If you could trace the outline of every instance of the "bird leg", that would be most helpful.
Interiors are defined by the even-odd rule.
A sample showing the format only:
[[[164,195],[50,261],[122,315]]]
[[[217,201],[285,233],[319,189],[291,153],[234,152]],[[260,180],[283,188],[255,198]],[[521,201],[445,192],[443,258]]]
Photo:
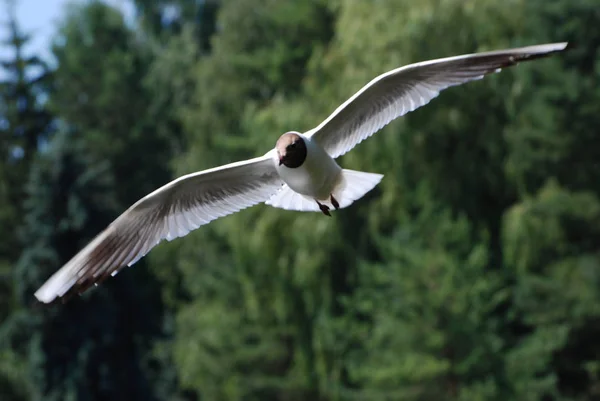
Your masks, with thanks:
[[[318,201],[315,199],[320,209],[323,213],[324,214],[330,217],[331,217],[331,215],[329,211],[331,209],[326,205],[322,204]]]
[[[339,209],[339,204],[338,202],[332,194],[330,194],[330,199],[332,204],[335,208],[336,210]]]

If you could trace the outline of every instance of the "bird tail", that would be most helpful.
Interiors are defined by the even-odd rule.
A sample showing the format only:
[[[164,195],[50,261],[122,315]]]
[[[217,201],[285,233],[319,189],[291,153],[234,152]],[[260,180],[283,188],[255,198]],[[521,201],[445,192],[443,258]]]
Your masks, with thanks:
[[[339,203],[339,208],[344,208],[349,206],[354,202],[364,196],[376,186],[382,179],[383,175],[374,173],[370,173],[344,169],[343,168],[341,181],[334,191],[334,195]]]
[[[340,183],[335,187],[333,195],[339,203],[339,209],[350,206],[353,202],[359,199],[376,186],[382,179],[383,175],[343,169]],[[320,212],[318,205],[313,198],[294,192],[289,186],[285,185],[265,203],[271,206],[287,210]],[[324,200],[320,203],[328,205],[333,211],[334,207],[329,200]]]

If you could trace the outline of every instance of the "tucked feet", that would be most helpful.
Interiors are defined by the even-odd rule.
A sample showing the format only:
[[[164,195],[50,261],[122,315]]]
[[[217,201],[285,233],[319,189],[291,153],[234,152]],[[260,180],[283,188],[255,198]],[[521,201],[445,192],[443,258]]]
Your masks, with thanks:
[[[332,194],[330,196],[330,200],[333,206],[334,206],[336,210],[339,209],[339,204],[337,200],[336,200]]]
[[[323,213],[324,214],[330,217],[331,217],[331,215],[329,211],[330,209],[327,205],[321,204],[319,201],[315,200],[317,203],[320,209]]]

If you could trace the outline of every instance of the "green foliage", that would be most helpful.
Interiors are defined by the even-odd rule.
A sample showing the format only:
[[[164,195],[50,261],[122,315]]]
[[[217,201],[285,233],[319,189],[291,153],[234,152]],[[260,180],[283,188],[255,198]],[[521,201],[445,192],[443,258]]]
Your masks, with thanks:
[[[396,399],[417,400],[447,398],[471,400],[492,398],[503,399],[508,395],[501,385],[503,380],[501,351],[504,344],[499,332],[501,322],[495,310],[505,301],[507,294],[497,273],[488,271],[489,256],[487,243],[474,244],[470,238],[472,229],[465,217],[454,221],[448,212],[434,208],[422,212],[388,238],[383,239],[380,245],[384,262],[360,264],[358,268],[358,288],[347,302],[352,315],[364,319],[346,321],[350,326],[346,332],[354,334],[350,343],[362,345],[348,350],[349,375],[359,386],[360,399]]]
[[[325,222],[322,218],[257,208],[215,223],[168,251],[180,255],[178,265],[193,301],[180,307],[174,352],[183,384],[213,399],[277,399],[310,397],[328,399],[488,399],[566,397],[593,391],[595,356],[569,360],[569,367],[557,363],[579,343],[570,344],[569,330],[595,333],[594,324],[582,318],[580,323],[531,325],[523,319],[533,317],[524,294],[532,295],[512,266],[510,242],[524,247],[521,235],[505,233],[504,216],[529,192],[523,192],[523,173],[541,176],[538,186],[555,175],[553,168],[528,164],[540,159],[520,145],[530,137],[547,141],[554,166],[569,169],[566,159],[557,159],[556,152],[570,152],[563,134],[558,136],[565,110],[557,110],[556,96],[574,96],[565,81],[582,72],[568,71],[559,59],[535,63],[447,92],[426,107],[393,124],[341,160],[346,167],[387,173],[378,192]],[[545,36],[524,24],[531,12],[529,1],[497,3],[451,1],[370,3],[347,1],[331,6],[336,15],[334,42],[313,47],[298,88],[291,90],[267,78],[243,75],[256,71],[251,63],[232,73],[236,61],[247,56],[236,45],[253,38],[246,34],[247,18],[236,31],[224,29],[215,36],[213,54],[202,63],[197,104],[185,121],[193,135],[186,165],[200,168],[228,161],[240,145],[264,152],[265,133],[311,128],[374,75],[402,64],[449,55],[564,38]],[[571,293],[582,304],[594,305],[596,291],[583,291],[575,280]],[[560,382],[578,375],[590,376],[578,393],[570,391]],[[261,72],[269,78],[269,57],[252,48]],[[267,13],[256,12],[256,23],[264,30],[270,21]],[[564,263],[548,279],[557,284],[563,281]],[[257,93],[251,86],[261,84],[267,88]],[[239,233],[240,227],[253,227],[249,234]],[[202,84],[207,68],[211,85]],[[579,147],[579,136],[568,140]],[[578,165],[588,173],[589,162]],[[223,8],[221,18],[231,15]],[[557,260],[546,251],[549,262]],[[537,145],[532,151],[546,151]],[[577,188],[589,188],[591,181]]]
[[[510,0],[501,2],[452,0],[309,1],[241,0],[222,1],[133,0],[138,19],[129,27],[119,12],[97,1],[69,7],[54,46],[57,65],[48,86],[21,85],[34,101],[36,90],[48,90],[49,106],[64,130],[44,150],[34,149],[32,174],[7,168],[10,157],[0,163],[0,218],[4,237],[18,226],[18,208],[25,208],[24,252],[6,243],[0,249],[0,277],[15,277],[4,291],[18,294],[19,306],[2,299],[5,322],[0,328],[0,390],[13,399],[318,400],[591,400],[600,397],[600,253],[600,183],[598,130],[600,99],[597,51],[600,46],[599,0]],[[428,105],[395,122],[338,161],[347,168],[386,174],[374,192],[328,219],[319,214],[287,212],[260,205],[212,223],[176,241],[160,245],[134,267],[73,302],[42,311],[29,308],[35,288],[126,207],[173,176],[265,153],[283,131],[311,129],[375,75],[408,63],[476,51],[564,40],[578,45],[565,55],[521,65],[477,82],[445,91]],[[41,136],[45,132],[34,114],[14,114],[14,100],[3,91],[0,113]],[[27,205],[9,201],[8,173],[21,182],[30,181]],[[18,140],[2,141],[4,155]]]
[[[183,110],[183,120],[188,135],[187,144],[191,148],[190,157],[181,169],[187,170],[228,162],[247,155],[260,145],[264,146],[264,136],[257,138],[253,136],[241,142],[240,137],[248,137],[240,123],[240,118],[249,102],[264,102],[273,97],[276,92],[285,94],[297,91],[303,77],[303,72],[313,49],[328,41],[332,35],[329,15],[323,1],[315,0],[298,3],[279,2],[274,0],[237,0],[226,3],[220,10],[217,24],[222,27],[222,34],[213,36],[211,55],[198,62],[196,95],[189,106]],[[247,18],[254,14],[257,18]]]
[[[172,37],[181,34],[183,30],[191,28],[200,50],[208,51],[211,47],[210,38],[216,28],[216,14],[221,5],[221,0],[133,0],[138,17],[138,21],[142,27],[144,32],[160,42],[169,41]]]
[[[122,16],[111,8],[96,1],[79,7],[73,7],[63,23],[60,39],[53,49],[58,63],[48,101],[55,118],[67,133],[48,144],[48,153],[40,152],[37,168],[33,171],[27,205],[27,220],[22,229],[25,246],[14,272],[14,286],[22,306],[16,309],[4,325],[10,347],[27,359],[27,378],[32,384],[32,399],[152,399],[169,390],[173,380],[166,375],[158,357],[152,355],[152,348],[162,331],[163,308],[153,277],[146,273],[136,278],[136,271],[127,272],[113,285],[107,285],[102,293],[94,293],[62,308],[39,312],[30,309],[34,290],[56,269],[63,264],[109,223],[123,207],[153,189],[168,177],[168,160],[170,156],[166,140],[150,130],[148,100],[143,91],[145,77],[151,59],[149,53],[125,25]]]
[[[25,401],[31,398],[31,390],[26,378],[26,363],[20,356],[11,350],[2,348],[0,351],[0,394],[2,400],[11,401]]]
[[[2,44],[9,49],[10,58],[1,61],[3,79],[0,83],[0,151],[2,158],[0,165],[0,233],[3,239],[0,245],[0,276],[7,277],[8,265],[16,261],[21,249],[16,232],[21,220],[24,191],[23,177],[28,176],[31,163],[37,151],[39,142],[48,139],[51,118],[47,110],[37,97],[46,86],[49,76],[45,65],[38,57],[28,55],[26,49],[31,37],[21,32],[12,13],[6,26],[8,35]],[[4,285],[0,290],[2,303],[12,299]],[[0,308],[0,321],[5,317],[6,307]]]
[[[99,2],[92,2],[86,5],[72,6],[61,27],[60,35],[53,48],[58,65],[54,75],[54,90],[49,100],[52,110],[70,125],[83,132],[90,144],[90,151],[94,160],[109,160],[113,177],[119,177],[120,184],[116,188],[120,211],[168,179],[167,166],[170,155],[168,139],[155,132],[149,109],[151,94],[144,88],[144,81],[150,62],[150,52],[136,40],[135,34],[126,26],[122,16],[118,11]]]
[[[159,329],[153,325],[152,313],[157,311],[142,291],[132,292],[133,284],[130,278],[123,274],[123,279],[105,287],[104,291],[93,292],[72,303],[43,310],[33,310],[27,306],[14,315],[10,332],[13,348],[20,349],[27,356],[29,377],[33,385],[33,399],[55,400],[74,399],[152,399],[143,354],[150,336]],[[87,145],[74,132],[57,135],[48,154],[41,157],[34,167],[28,190],[26,223],[23,230],[23,239],[28,245],[15,269],[15,283],[18,295],[24,305],[31,305],[33,293],[56,267],[63,264],[107,223],[114,203],[107,163],[91,164]]]
[[[12,274],[13,266],[17,261],[23,248],[18,235],[18,230],[23,221],[23,202],[25,195],[25,181],[40,143],[48,138],[51,132],[51,118],[44,104],[38,97],[47,87],[50,76],[44,63],[38,57],[29,55],[28,48],[31,37],[20,30],[14,15],[9,8],[8,19],[5,23],[6,35],[1,43],[7,51],[8,56],[0,61],[2,77],[0,84],[0,171],[0,258],[0,324],[6,321],[16,306]],[[24,400],[28,395],[22,360],[2,339],[0,334],[0,398],[4,400]]]
[[[534,399],[550,394],[555,395],[560,391],[570,396],[576,396],[585,388],[592,397],[598,382],[597,373],[594,369],[600,350],[593,339],[599,334],[597,321],[600,316],[600,302],[598,290],[600,282],[600,255],[595,245],[599,237],[600,200],[590,192],[570,192],[560,187],[554,182],[548,182],[535,197],[514,206],[506,215],[504,230],[505,258],[507,267],[514,272],[515,285],[512,289],[515,306],[531,333],[523,342],[510,351],[507,360],[510,377],[517,387],[532,394],[539,394]]]

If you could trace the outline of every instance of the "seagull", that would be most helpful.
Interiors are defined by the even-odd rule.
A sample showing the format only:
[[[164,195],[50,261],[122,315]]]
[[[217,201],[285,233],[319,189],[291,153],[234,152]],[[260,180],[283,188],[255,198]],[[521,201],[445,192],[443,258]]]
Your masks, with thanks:
[[[346,208],[375,187],[384,175],[342,169],[335,160],[378,131],[393,120],[427,104],[444,89],[480,79],[487,75],[522,62],[544,57],[567,49],[568,43],[562,42],[462,55],[415,63],[395,69],[377,76],[341,105],[318,126],[304,133],[289,131],[280,136],[273,149],[262,156],[182,176],[163,186],[136,202],[44,283],[34,294],[39,302],[48,303],[67,299],[74,294],[81,294],[89,287],[117,274],[123,267],[133,265],[161,241],[178,238],[216,219],[260,203],[287,210],[320,212],[330,217],[333,210]]]

